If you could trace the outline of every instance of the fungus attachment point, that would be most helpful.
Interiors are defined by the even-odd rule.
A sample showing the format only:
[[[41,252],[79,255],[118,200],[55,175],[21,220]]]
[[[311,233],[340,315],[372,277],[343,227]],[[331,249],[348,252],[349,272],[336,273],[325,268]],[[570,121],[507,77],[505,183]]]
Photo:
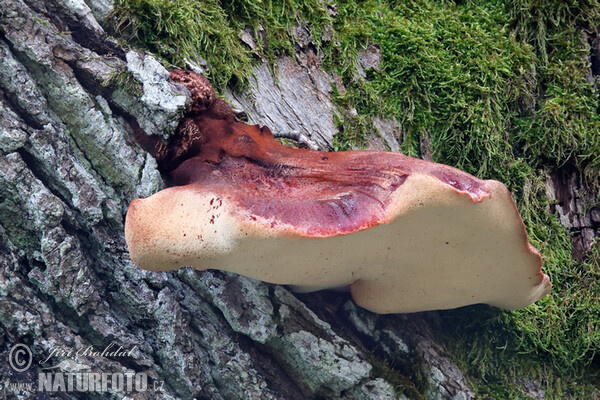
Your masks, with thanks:
[[[451,308],[477,303],[485,303],[509,309],[524,307],[545,296],[551,287],[548,277],[541,272],[542,257],[528,242],[526,231],[508,190],[499,182],[481,180],[454,168],[392,153],[368,151],[330,152],[289,148],[276,141],[269,129],[236,122],[229,106],[217,98],[205,78],[192,72],[176,70],[171,72],[172,79],[185,85],[192,95],[193,106],[168,143],[139,134],[138,142],[156,158],[162,171],[171,175],[174,185],[146,199],[132,201],[126,218],[125,233],[132,261],[143,269],[168,270],[190,265],[200,269],[221,269],[273,283],[292,285],[297,290],[308,291],[349,286],[353,297],[360,306],[379,313],[409,312]]]

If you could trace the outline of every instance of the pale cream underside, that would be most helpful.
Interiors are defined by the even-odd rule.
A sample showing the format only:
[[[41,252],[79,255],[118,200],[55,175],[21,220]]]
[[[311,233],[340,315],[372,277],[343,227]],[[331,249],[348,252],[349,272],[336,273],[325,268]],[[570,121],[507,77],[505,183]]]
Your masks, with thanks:
[[[394,194],[390,215],[393,222],[348,235],[325,238],[301,238],[290,229],[268,229],[270,222],[236,217],[230,210],[234,205],[225,197],[184,187],[166,189],[146,199],[132,201],[126,223],[126,236],[132,260],[140,267],[152,270],[167,270],[189,265],[202,269],[218,269],[233,272],[272,283],[293,285],[300,290],[307,291],[351,285],[352,294],[357,304],[378,313],[407,312],[452,308],[475,303],[485,303],[509,309],[524,307],[544,296],[550,289],[549,281],[538,273],[541,265],[540,255],[529,247],[523,225],[506,188],[500,182],[486,181],[491,196],[480,203],[474,203],[469,196],[427,175],[413,173]]]

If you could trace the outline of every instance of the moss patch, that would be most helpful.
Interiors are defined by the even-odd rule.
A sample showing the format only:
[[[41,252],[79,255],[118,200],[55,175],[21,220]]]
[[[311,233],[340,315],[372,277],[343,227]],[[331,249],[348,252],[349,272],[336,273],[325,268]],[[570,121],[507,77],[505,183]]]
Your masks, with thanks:
[[[310,30],[315,38],[319,38],[329,18],[326,8],[319,0],[275,2],[232,1],[224,2],[213,0],[115,0],[114,9],[110,16],[111,30],[162,57],[168,62],[183,68],[187,59],[195,63],[206,61],[207,75],[217,90],[223,90],[227,84],[234,85],[247,83],[252,70],[253,60],[263,57],[273,61],[277,54],[290,54],[294,52],[293,28],[303,20],[311,21]],[[257,48],[252,51],[241,39],[241,31],[247,27],[252,33]]]
[[[425,398],[422,393],[425,392],[426,384],[422,378],[403,374],[399,369],[394,366],[394,362],[390,360],[382,360],[374,356],[370,356],[367,361],[374,367],[371,373],[374,378],[381,378],[393,386],[395,394],[399,398],[402,396],[408,396],[408,398],[415,400],[424,400]],[[413,365],[411,365],[414,371],[421,373],[422,360],[415,356]],[[417,381],[416,386],[414,381]]]
[[[440,313],[447,326],[445,337],[482,397],[522,398],[522,377],[538,380],[551,397],[582,398],[599,389],[599,377],[591,374],[599,370],[600,334],[600,250],[596,249],[583,264],[572,258],[571,235],[549,211],[543,180],[551,171],[567,163],[576,167],[596,193],[600,193],[600,100],[590,68],[591,42],[600,38],[600,3],[596,0],[573,1],[553,0],[488,0],[479,2],[410,0],[401,2],[374,0],[328,4],[318,0],[294,0],[283,2],[164,0],[116,0],[114,13],[115,29],[176,65],[199,56],[206,60],[211,81],[221,90],[227,85],[247,81],[253,64],[261,58],[273,61],[278,54],[292,54],[295,49],[294,26],[305,23],[323,56],[323,67],[340,76],[346,92],[333,94],[340,109],[335,147],[338,151],[365,144],[365,134],[372,131],[371,116],[396,117],[406,139],[401,148],[409,155],[420,156],[420,138],[430,136],[434,161],[456,166],[479,177],[497,179],[505,183],[513,193],[533,244],[542,252],[546,261],[544,268],[555,285],[551,295],[525,310],[506,312],[478,306]],[[358,74],[357,55],[372,42],[381,49],[381,64],[363,77]],[[253,50],[239,38],[243,28],[250,32],[256,45]],[[331,27],[331,40],[318,40]]]
[[[113,86],[115,86],[121,89],[134,96],[139,97],[143,96],[143,90],[142,86],[135,78],[131,72],[124,68],[114,72],[105,80],[102,82],[102,86],[106,88]]]

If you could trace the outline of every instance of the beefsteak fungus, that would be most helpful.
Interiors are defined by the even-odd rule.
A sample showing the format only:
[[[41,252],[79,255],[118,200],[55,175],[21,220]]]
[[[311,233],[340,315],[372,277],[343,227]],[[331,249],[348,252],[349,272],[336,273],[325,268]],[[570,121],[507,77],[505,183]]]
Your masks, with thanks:
[[[527,233],[509,192],[503,184],[492,180],[481,180],[454,168],[393,153],[370,151],[327,152],[286,147],[276,140],[268,128],[236,122],[231,108],[216,96],[209,82],[202,76],[189,71],[173,70],[172,79],[186,86],[192,97],[192,108],[167,143],[136,128],[137,142],[155,157],[162,171],[169,174],[174,185],[147,198],[132,200],[126,217],[125,234],[132,261],[143,269],[165,271],[189,265],[199,269],[221,269],[272,283],[291,285],[297,290],[310,291],[349,286],[356,304],[378,313],[394,313],[453,308],[476,303],[485,303],[508,309],[525,307],[546,295],[551,289],[549,278],[541,272],[542,259],[538,251],[528,243]]]

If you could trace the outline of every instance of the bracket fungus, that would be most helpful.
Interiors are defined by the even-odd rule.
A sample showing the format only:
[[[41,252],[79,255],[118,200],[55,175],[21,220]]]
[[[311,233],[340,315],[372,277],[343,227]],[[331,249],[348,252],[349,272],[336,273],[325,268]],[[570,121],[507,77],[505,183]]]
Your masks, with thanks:
[[[394,153],[371,151],[327,152],[286,147],[276,140],[268,128],[236,122],[230,107],[216,96],[209,82],[202,76],[189,71],[173,70],[170,78],[187,87],[192,96],[192,107],[168,142],[136,130],[136,141],[157,159],[160,169],[169,174],[174,185],[145,199],[133,199],[126,216],[125,235],[132,261],[141,268],[152,270],[170,270],[189,265],[199,269],[221,269],[272,283],[292,285],[295,290],[310,291],[348,286],[356,304],[378,313],[394,313],[453,308],[476,303],[484,303],[508,309],[525,307],[546,295],[551,287],[548,276],[541,272],[542,257],[528,241],[525,228],[509,192],[503,184],[492,180],[481,180],[454,168]]]

